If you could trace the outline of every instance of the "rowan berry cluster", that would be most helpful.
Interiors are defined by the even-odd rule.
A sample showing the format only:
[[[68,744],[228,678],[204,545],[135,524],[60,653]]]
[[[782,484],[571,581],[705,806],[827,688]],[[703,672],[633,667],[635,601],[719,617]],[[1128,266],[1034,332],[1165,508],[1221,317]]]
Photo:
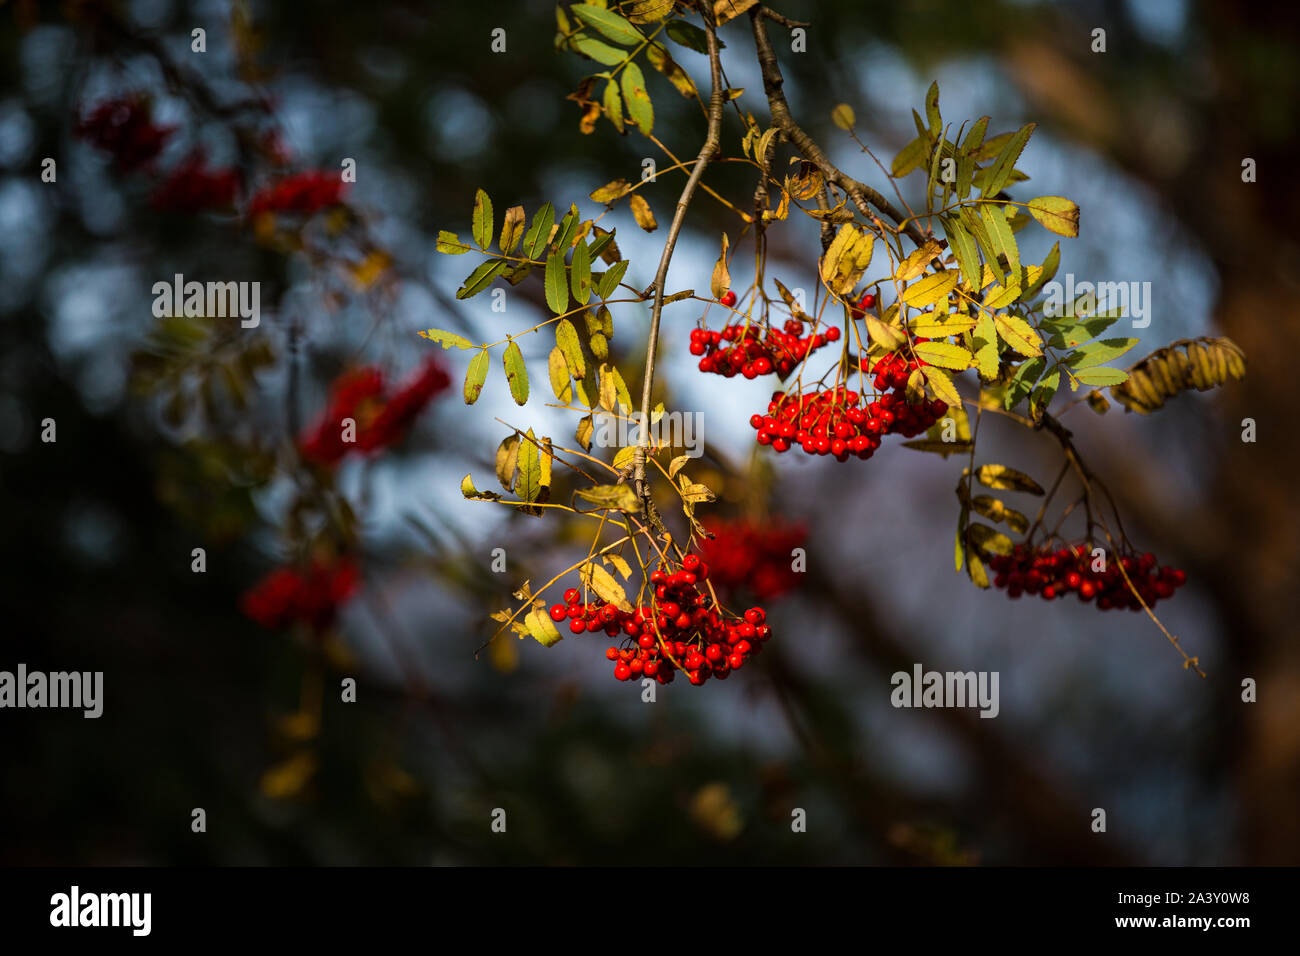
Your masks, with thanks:
[[[342,559],[331,563],[315,560],[305,570],[289,567],[276,568],[241,596],[240,606],[245,615],[266,629],[279,629],[295,622],[303,622],[319,635],[333,622],[340,606],[353,596],[357,589],[359,576],[357,566],[350,560]]]
[[[1015,547],[1011,554],[991,556],[989,564],[995,573],[994,586],[1007,591],[1008,597],[1015,599],[1026,593],[1051,600],[1074,591],[1081,602],[1095,601],[1099,610],[1124,609],[1139,611],[1142,605],[1127,584],[1119,564],[1147,606],[1154,607],[1159,600],[1170,598],[1186,581],[1186,573],[1178,568],[1158,566],[1155,556],[1149,553],[1121,556],[1118,563],[1108,562],[1104,570],[1093,570],[1091,551],[1087,544],[1082,543],[1056,549],[1047,546],[1031,549],[1022,544]]]
[[[179,213],[192,214],[215,209],[227,209],[234,206],[240,190],[240,176],[237,170],[231,167],[208,169],[206,155],[200,150],[195,150],[177,165],[152,195],[150,202],[155,209]]]
[[[710,579],[716,589],[730,593],[743,590],[764,601],[775,598],[793,589],[798,581],[798,573],[792,568],[792,551],[804,543],[807,529],[801,524],[788,525],[778,520],[759,523],[742,518],[731,521],[707,518],[701,524],[715,537],[702,541],[701,552],[711,571]]]
[[[757,326],[727,325],[720,332],[699,328],[692,330],[690,337],[690,353],[701,357],[698,368],[703,372],[717,374],[729,378],[739,374],[748,379],[775,372],[782,378],[788,376],[798,363],[817,350],[840,339],[839,327],[830,327],[823,333],[815,333],[805,336],[804,322],[793,318],[786,321],[782,330],[768,328],[764,330]]]
[[[390,396],[382,369],[369,365],[345,374],[333,382],[327,409],[300,440],[300,449],[306,459],[328,467],[336,464],[351,451],[371,453],[396,444],[403,438],[417,414],[439,393],[449,386],[450,378],[438,360],[431,358],[426,360],[412,379]],[[344,425],[347,420],[353,421],[354,433],[345,436]]]
[[[676,570],[656,569],[649,580],[654,592],[651,604],[627,612],[610,603],[580,603],[581,596],[575,588],[564,592],[564,602],[551,606],[550,615],[557,623],[567,618],[573,634],[603,632],[610,637],[625,634],[625,648],[609,647],[605,655],[614,665],[614,675],[620,682],[647,676],[664,685],[672,681],[677,670],[683,670],[691,684],[702,685],[711,677],[723,679],[742,667],[772,635],[762,607],[750,607],[741,618],[730,617],[713,605],[706,589],[699,586],[709,577],[709,566],[696,555],[687,555]]]
[[[111,153],[119,169],[124,172],[131,172],[150,164],[159,154],[175,131],[175,127],[157,125],[152,121],[149,101],[141,94],[105,100],[76,125],[76,133],[99,148]]]
[[[908,403],[902,388],[889,392],[863,406],[860,394],[843,386],[791,397],[775,392],[766,415],[751,415],[750,424],[757,432],[756,440],[761,445],[770,445],[776,452],[786,452],[796,443],[809,455],[831,455],[843,463],[852,455],[864,460],[871,458],[886,435],[896,433],[911,437],[929,428],[948,410],[942,400],[920,401],[914,405]]]
[[[329,206],[341,203],[345,186],[338,172],[322,171],[305,171],[281,179],[262,188],[250,199],[247,212],[250,217],[265,212],[282,212],[309,215]]]

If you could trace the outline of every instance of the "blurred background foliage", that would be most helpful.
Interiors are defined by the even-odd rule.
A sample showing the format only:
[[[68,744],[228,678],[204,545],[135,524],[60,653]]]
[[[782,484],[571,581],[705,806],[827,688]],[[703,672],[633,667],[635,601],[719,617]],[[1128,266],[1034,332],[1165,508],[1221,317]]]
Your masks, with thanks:
[[[948,120],[993,115],[990,133],[1040,123],[1023,161],[1036,194],[1067,194],[1083,207],[1082,237],[1063,244],[1062,275],[1153,283],[1152,348],[1183,335],[1229,334],[1249,355],[1247,380],[1207,396],[1184,396],[1152,418],[1074,411],[1067,423],[1119,499],[1131,536],[1192,579],[1164,618],[1211,675],[1192,677],[1147,620],[978,592],[950,571],[956,465],[894,448],[864,467],[750,460],[744,419],[766,397],[761,386],[703,382],[684,352],[692,313],[665,318],[665,396],[673,407],[705,410],[711,456],[698,478],[724,490],[719,513],[783,514],[809,525],[807,583],[771,609],[777,638],[757,669],[723,685],[662,687],[655,705],[611,680],[598,643],[569,639],[548,650],[507,636],[475,660],[493,611],[526,579],[544,581],[585,545],[578,530],[461,501],[459,475],[490,473],[498,416],[567,437],[573,422],[533,405],[515,409],[499,376],[472,412],[452,392],[437,401],[399,451],[339,470],[337,492],[355,507],[366,582],[324,647],[261,631],[237,611],[238,596],[282,555],[294,491],[274,466],[276,449],[321,407],[330,378],[361,358],[404,372],[434,348],[413,333],[437,325],[485,342],[534,323],[541,282],[519,285],[506,317],[451,297],[465,270],[432,251],[438,228],[465,231],[476,187],[505,205],[578,202],[611,178],[637,176],[649,145],[603,126],[584,137],[570,94],[585,71],[573,55],[553,52],[553,3],[228,4],[224,0],[25,3],[0,8],[0,525],[3,667],[105,671],[106,713],[95,722],[67,712],[7,711],[1,720],[3,860],[8,863],[1300,863],[1300,660],[1294,609],[1300,531],[1288,421],[1297,343],[1297,7],[1212,1],[791,2],[776,9],[810,23],[806,54],[778,45],[794,115],[852,173],[881,189],[888,183],[829,122],[833,105],[848,101],[876,154],[888,158],[910,138],[910,111],[938,78]],[[344,271],[266,243],[233,219],[156,213],[145,189],[72,134],[76,119],[103,97],[148,90],[159,118],[185,129],[168,158],[198,144],[231,164],[245,155],[220,108],[247,98],[251,83],[264,92],[297,169],[356,159],[355,216],[329,254],[354,264],[378,248],[392,267],[360,295]],[[156,333],[149,288],[175,274],[263,282],[263,333],[275,362],[255,372],[248,408],[174,426],[156,398],[134,394],[131,359]],[[889,674],[919,661],[928,668],[1001,672],[1002,714],[890,709]],[[738,226],[716,202],[695,204],[668,287],[705,289],[719,231]],[[694,155],[704,128],[698,109],[653,75],[657,135],[679,155]],[[766,117],[746,16],[723,29],[727,75],[746,108]],[[818,231],[810,221],[771,230],[775,274],[812,282]],[[1037,473],[1051,469],[1052,442],[990,434],[990,456]],[[661,235],[638,236],[629,218],[618,232],[633,286],[649,284]],[[619,314],[614,346],[632,383],[647,317],[640,307]],[[715,166],[708,182],[738,202],[753,193],[744,167]],[[681,180],[673,173],[646,196],[666,224]],[[206,103],[158,66],[160,53],[209,91]],[[358,702],[339,702],[339,680],[358,677]],[[1108,810],[1109,833],[1089,832],[1092,807]],[[701,85],[704,58],[673,52]],[[58,159],[58,183],[40,182],[42,158]],[[1244,677],[1259,681],[1259,703],[1240,702]],[[189,832],[193,807],[207,810],[208,833]],[[1238,440],[1245,416],[1258,422],[1258,444]],[[189,52],[194,27],[207,29],[208,53]],[[510,555],[506,575],[488,569],[496,546]],[[207,548],[207,572],[191,573],[192,548]],[[488,828],[496,807],[508,810],[507,835]],[[57,421],[57,444],[39,441],[42,419]],[[494,27],[507,30],[507,52],[488,51]],[[807,810],[807,833],[790,832],[793,809]],[[1243,158],[1257,160],[1258,182],[1241,182]],[[725,149],[738,154],[739,126],[730,120]],[[292,361],[305,373],[286,405]],[[465,372],[461,355],[446,355],[454,382]],[[1097,27],[1107,31],[1106,53],[1090,52]]]

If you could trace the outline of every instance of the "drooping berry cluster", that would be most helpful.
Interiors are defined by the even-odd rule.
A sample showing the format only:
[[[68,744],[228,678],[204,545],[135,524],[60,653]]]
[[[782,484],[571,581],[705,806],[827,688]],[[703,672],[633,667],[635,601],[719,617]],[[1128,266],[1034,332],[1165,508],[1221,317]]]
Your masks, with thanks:
[[[651,604],[627,612],[612,604],[580,603],[581,594],[574,588],[564,594],[564,603],[551,606],[549,615],[558,623],[568,617],[573,634],[603,632],[609,636],[625,635],[625,648],[609,647],[605,655],[614,665],[614,677],[622,682],[645,676],[664,684],[671,683],[677,670],[683,670],[691,684],[700,685],[712,677],[722,679],[743,666],[772,635],[762,608],[752,607],[740,618],[729,617],[712,604],[709,594],[699,586],[709,575],[709,567],[696,555],[687,555],[678,569],[653,571],[650,582],[654,590]]]
[[[1046,545],[1032,550],[1021,543],[1008,555],[995,555],[988,560],[995,573],[994,586],[1007,591],[1008,597],[1015,599],[1026,593],[1051,600],[1073,591],[1083,603],[1095,601],[1099,610],[1123,609],[1141,611],[1141,604],[1126,582],[1119,566],[1113,561],[1107,562],[1105,569],[1094,571],[1091,547],[1083,543],[1056,550]],[[1139,556],[1126,555],[1119,558],[1124,570],[1148,607],[1154,607],[1159,600],[1170,598],[1186,581],[1186,574],[1181,569],[1158,566],[1154,555],[1145,553]]]
[[[739,325],[727,325],[719,332],[701,328],[693,329],[690,336],[690,353],[701,357],[698,368],[703,372],[717,374],[729,378],[739,374],[748,379],[775,372],[782,378],[788,376],[798,363],[817,350],[840,339],[840,328],[832,326],[823,333],[815,333],[805,336],[804,322],[793,318],[786,321],[782,330]]]
[[[750,419],[760,445],[770,445],[776,452],[786,452],[796,443],[809,455],[832,455],[841,463],[853,455],[864,460],[869,459],[880,446],[884,436],[893,433],[911,437],[929,428],[948,410],[942,400],[921,401],[914,405],[908,404],[902,389],[887,393],[863,407],[859,393],[842,386],[836,388],[794,396],[774,394],[766,416],[755,414]]]
[[[281,567],[270,572],[240,597],[240,606],[245,615],[266,629],[279,629],[295,622],[303,622],[318,634],[329,627],[341,606],[355,594],[359,584],[359,572],[355,563],[345,558],[328,563],[317,560],[304,570],[294,567]]]
[[[715,537],[702,541],[701,552],[711,571],[710,579],[718,590],[733,593],[743,590],[764,601],[775,598],[793,589],[798,584],[799,574],[793,568],[792,551],[804,543],[807,529],[801,524],[786,524],[778,520],[759,523],[742,518],[730,521],[707,518],[702,523],[705,529]]]
[[[342,202],[345,185],[338,173],[324,170],[310,170],[288,176],[267,185],[253,195],[249,202],[247,213],[251,217],[264,212],[280,212],[310,215],[326,207],[336,205]]]
[[[226,209],[234,206],[240,190],[240,176],[236,169],[229,167],[212,169],[208,167],[206,156],[202,150],[195,150],[173,169],[151,197],[150,203],[158,210],[192,214],[213,209]]]
[[[77,123],[76,133],[99,148],[111,153],[119,169],[124,172],[130,172],[150,164],[159,155],[176,128],[156,125],[152,120],[150,103],[146,97],[137,94],[108,100],[100,103],[83,119]]]
[[[395,392],[390,394],[382,368],[369,366],[346,373],[333,383],[327,409],[300,439],[300,448],[305,459],[331,467],[352,451],[371,453],[399,443],[419,413],[434,397],[448,387],[450,378],[438,360],[429,357],[411,379]],[[346,434],[344,425],[350,420],[353,426],[351,435]]]

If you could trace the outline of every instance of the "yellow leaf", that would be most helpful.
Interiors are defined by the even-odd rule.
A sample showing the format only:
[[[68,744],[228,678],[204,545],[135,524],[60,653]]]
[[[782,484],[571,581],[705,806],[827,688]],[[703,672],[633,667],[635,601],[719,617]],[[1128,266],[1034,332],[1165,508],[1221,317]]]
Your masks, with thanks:
[[[613,604],[625,612],[633,610],[627,600],[625,591],[613,576],[601,566],[593,562],[589,562],[580,568],[580,576],[585,586],[606,602]]]
[[[503,253],[507,255],[512,253],[524,235],[525,215],[523,206],[517,205],[509,208],[505,211],[500,238],[500,246]]]
[[[722,236],[720,255],[713,269],[711,280],[711,291],[715,299],[721,299],[724,293],[730,289],[731,279],[727,262],[727,257],[729,246],[729,238],[725,232]]]
[[[630,193],[632,188],[626,179],[619,178],[591,192],[590,197],[592,201],[606,204],[611,203]]]
[[[636,222],[644,231],[653,232],[657,227],[657,222],[646,200],[638,194],[633,194],[630,200],[630,207]]]

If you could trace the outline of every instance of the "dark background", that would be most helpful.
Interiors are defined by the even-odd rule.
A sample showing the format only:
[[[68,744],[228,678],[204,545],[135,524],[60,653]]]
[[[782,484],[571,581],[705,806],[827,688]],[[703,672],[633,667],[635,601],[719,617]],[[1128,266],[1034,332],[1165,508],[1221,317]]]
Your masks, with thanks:
[[[993,115],[990,133],[1040,123],[1022,163],[1034,194],[1067,194],[1083,207],[1081,238],[1062,243],[1062,276],[1152,282],[1154,317],[1135,356],[1185,335],[1229,335],[1248,353],[1248,378],[1213,394],[1182,396],[1153,418],[1075,409],[1066,416],[1090,462],[1117,496],[1131,537],[1191,578],[1163,618],[1210,675],[1195,678],[1148,620],[1071,604],[1016,604],[950,574],[956,464],[894,448],[864,466],[762,459],[747,479],[745,418],[764,398],[762,387],[702,382],[683,358],[691,305],[664,317],[665,395],[677,408],[705,410],[724,513],[754,507],[753,489],[772,489],[760,508],[808,522],[810,574],[804,587],[772,608],[778,639],[755,673],[697,690],[677,681],[651,706],[609,677],[601,646],[568,639],[551,649],[514,641],[474,660],[495,610],[523,580],[545,581],[585,545],[574,529],[462,501],[456,486],[467,470],[485,487],[503,419],[567,437],[574,423],[535,404],[516,409],[497,374],[473,411],[453,391],[438,401],[400,452],[340,476],[361,517],[367,585],[339,622],[345,662],[258,628],[238,613],[236,599],[276,558],[285,484],[233,484],[196,432],[177,435],[130,386],[130,358],[150,329],[150,286],[174,274],[261,280],[265,329],[282,356],[294,315],[302,320],[303,415],[315,413],[324,385],[351,355],[407,369],[433,347],[413,333],[433,325],[489,342],[538,320],[539,281],[512,290],[520,315],[451,299],[471,257],[445,261],[432,250],[438,228],[466,233],[475,187],[487,188],[497,206],[571,203],[616,176],[635,177],[649,144],[601,125],[583,137],[570,93],[584,64],[554,49],[550,3],[251,4],[267,91],[299,167],[336,168],[344,155],[359,160],[352,200],[396,263],[389,293],[334,304],[301,261],[259,248],[237,222],[155,214],[144,190],[71,132],[76,116],[115,91],[152,90],[161,113],[229,162],[238,154],[221,117],[202,111],[159,70],[154,43],[227,104],[243,96],[226,3],[113,4],[126,34],[105,30],[94,3],[12,4],[0,12],[0,668],[104,670],[106,714],[95,722],[63,710],[0,713],[0,857],[7,863],[1022,863],[1267,864],[1300,862],[1300,662],[1294,619],[1298,524],[1290,427],[1297,335],[1297,7],[1230,3],[790,3],[777,9],[812,24],[801,55],[773,28],[794,115],[851,173],[881,189],[888,184],[828,121],[836,102],[853,104],[862,134],[886,162],[911,136],[910,112],[938,78],[947,122]],[[890,709],[889,673],[912,666],[1000,671],[1002,715]],[[719,231],[737,229],[718,204],[697,200],[668,287],[706,289]],[[635,284],[648,285],[681,174],[647,192],[662,229],[644,238],[621,211],[619,238]],[[651,74],[659,137],[681,156],[695,155],[704,128],[698,110]],[[1050,439],[1007,431],[981,435],[981,454],[1048,478],[1057,468]],[[747,108],[766,118],[746,16],[722,29],[728,75]],[[772,231],[775,274],[811,282],[817,230],[805,222]],[[245,427],[282,436],[286,376],[272,370]],[[326,688],[319,736],[297,741],[281,725],[317,677]],[[639,305],[618,314],[624,376],[635,382],[647,315]],[[738,202],[753,191],[740,167],[715,168],[708,182]],[[705,85],[704,58],[674,47],[678,60]],[[337,702],[340,676],[359,677],[358,703]],[[208,30],[208,54],[188,53],[194,26]],[[44,156],[58,158],[58,183],[40,183]],[[494,546],[510,554],[507,575],[489,571]],[[208,572],[190,573],[190,550],[207,548]],[[790,833],[791,808],[807,810],[808,833]],[[1090,832],[1091,808],[1107,809],[1108,833]],[[490,30],[507,29],[507,53],[489,52]],[[489,831],[495,807],[508,810],[508,834]],[[1258,703],[1240,702],[1244,677],[1258,681]],[[44,417],[57,420],[57,444],[38,439]],[[725,150],[739,153],[735,117],[724,127]],[[190,832],[193,807],[207,810],[207,833]],[[1258,182],[1241,182],[1242,158],[1257,160]],[[1259,441],[1239,440],[1244,417],[1257,421]],[[1107,53],[1089,51],[1096,27],[1107,30]],[[455,381],[464,357],[446,354]]]

